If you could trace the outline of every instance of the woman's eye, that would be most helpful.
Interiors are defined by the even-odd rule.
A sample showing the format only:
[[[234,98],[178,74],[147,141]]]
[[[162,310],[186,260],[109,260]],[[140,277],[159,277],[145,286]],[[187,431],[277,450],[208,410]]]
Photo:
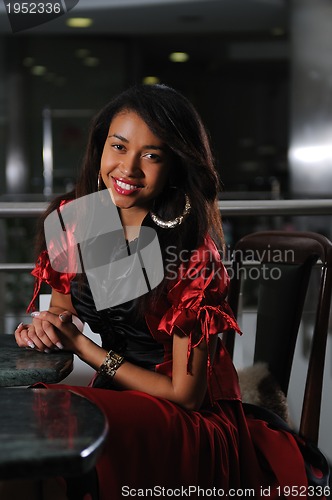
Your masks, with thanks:
[[[112,148],[118,151],[122,151],[126,148],[121,144],[112,144]]]
[[[146,158],[149,159],[153,161],[157,162],[161,161],[161,157],[157,154],[153,153],[147,153],[143,155],[145,159]]]

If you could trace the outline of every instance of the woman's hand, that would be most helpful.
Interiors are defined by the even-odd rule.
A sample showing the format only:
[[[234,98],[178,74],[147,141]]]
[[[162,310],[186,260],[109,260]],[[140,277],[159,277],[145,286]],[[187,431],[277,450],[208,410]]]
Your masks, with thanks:
[[[59,333],[54,329],[53,325],[38,318],[38,313],[33,313],[33,319],[31,324],[25,324],[21,323],[15,330],[15,335],[16,341],[19,347],[26,347],[33,348],[39,351],[47,353],[56,349],[63,349],[64,347],[60,339]]]
[[[72,314],[68,311],[64,311],[59,314],[56,314],[49,311],[42,312],[37,312],[32,314],[33,318],[32,324],[20,324],[15,331],[15,336],[17,344],[21,347],[27,347],[34,348],[39,351],[47,353],[56,349],[66,349],[75,351],[75,339],[83,333],[72,323]]]
[[[19,347],[32,348],[42,352],[49,352],[52,350],[65,348],[71,350],[73,346],[66,336],[66,333],[69,334],[68,328],[71,328],[71,332],[72,336],[80,333],[83,328],[83,324],[78,319],[74,308],[72,304],[70,294],[63,294],[52,289],[49,311],[39,312],[35,312],[31,315],[33,319],[31,324],[25,324],[21,323],[15,330],[15,335],[16,341]],[[66,330],[62,332],[60,327],[64,326],[68,322]],[[75,325],[71,326],[73,320]],[[49,314],[46,319],[45,314]]]

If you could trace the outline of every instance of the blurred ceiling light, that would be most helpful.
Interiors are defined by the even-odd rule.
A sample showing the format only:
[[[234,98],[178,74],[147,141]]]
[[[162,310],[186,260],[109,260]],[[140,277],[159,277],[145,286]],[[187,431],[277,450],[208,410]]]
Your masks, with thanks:
[[[145,76],[143,79],[143,84],[150,85],[158,84],[160,81],[160,79],[156,76]]]
[[[66,25],[72,28],[86,28],[90,27],[93,23],[93,19],[91,18],[77,17],[73,17],[68,19],[67,18]]]
[[[47,68],[44,66],[38,65],[36,65],[31,67],[31,73],[36,76],[43,76],[47,72]]]
[[[189,59],[189,54],[185,52],[174,52],[169,55],[169,57],[170,61],[175,62],[182,62],[180,63],[187,62]]]
[[[83,61],[85,65],[90,67],[94,67],[98,66],[99,62],[100,62],[98,58],[96,57],[88,56],[90,57],[86,57]]]

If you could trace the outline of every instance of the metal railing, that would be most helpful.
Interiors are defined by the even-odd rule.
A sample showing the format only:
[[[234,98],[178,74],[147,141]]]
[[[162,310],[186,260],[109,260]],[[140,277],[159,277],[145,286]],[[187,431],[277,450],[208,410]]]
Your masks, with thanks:
[[[296,200],[220,200],[218,203],[220,211],[223,217],[228,216],[260,216],[264,215],[277,216],[285,215],[289,216],[322,215],[332,215],[332,199],[313,199],[309,200],[300,199]],[[47,202],[0,202],[0,218],[12,218],[17,217],[24,218],[40,216],[47,207]],[[33,263],[12,263],[10,264],[0,263],[0,271],[30,271],[33,267]]]
[[[272,215],[276,216],[281,215],[332,215],[332,199],[313,199],[309,200],[301,199],[296,200],[221,200],[217,203],[223,216],[237,216],[260,215]],[[44,211],[47,206],[47,202],[0,202],[0,218],[15,217],[37,217]]]

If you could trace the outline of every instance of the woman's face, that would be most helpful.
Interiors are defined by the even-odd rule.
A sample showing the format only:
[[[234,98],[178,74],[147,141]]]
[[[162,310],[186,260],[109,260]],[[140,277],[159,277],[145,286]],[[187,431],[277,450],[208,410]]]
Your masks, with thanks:
[[[113,201],[120,209],[138,208],[148,212],[154,199],[161,193],[169,176],[171,168],[171,153],[169,149],[148,127],[139,115],[131,111],[123,111],[114,117],[111,123],[101,158],[101,174],[104,184],[110,191]]]

